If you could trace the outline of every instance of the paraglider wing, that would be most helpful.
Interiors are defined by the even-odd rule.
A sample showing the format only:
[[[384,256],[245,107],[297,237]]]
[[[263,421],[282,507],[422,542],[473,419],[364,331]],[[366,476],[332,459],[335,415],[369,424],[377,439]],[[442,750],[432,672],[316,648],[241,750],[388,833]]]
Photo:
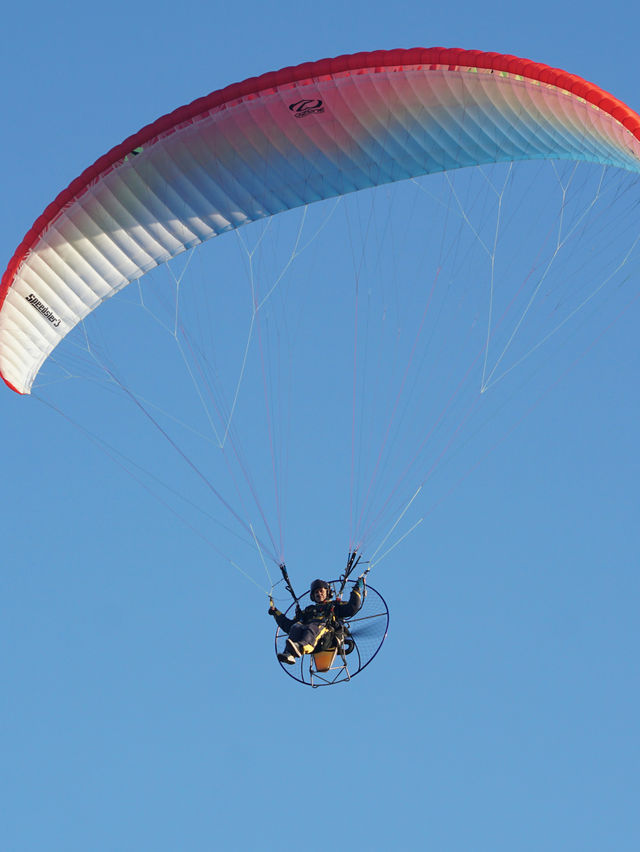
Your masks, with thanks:
[[[640,170],[640,118],[620,101],[574,75],[511,56],[454,49],[434,48],[356,54],[288,68],[227,87],[159,119],[106,154],[70,185],[44,212],[19,246],[0,284],[0,375],[13,390],[28,394],[40,367],[62,338],[97,306],[149,270],[209,238],[288,209],[378,185],[470,165],[539,158],[567,158],[614,165],[633,171]]]

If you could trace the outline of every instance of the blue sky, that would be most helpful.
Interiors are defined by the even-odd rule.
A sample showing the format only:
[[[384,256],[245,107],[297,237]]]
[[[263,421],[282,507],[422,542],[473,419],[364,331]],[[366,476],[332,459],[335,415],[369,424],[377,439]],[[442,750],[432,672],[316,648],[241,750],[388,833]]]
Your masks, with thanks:
[[[438,850],[636,850],[639,841],[638,626],[638,395],[637,303],[559,382],[493,453],[431,511],[417,530],[371,576],[392,610],[389,637],[375,663],[350,685],[322,690],[305,689],[284,676],[274,660],[266,598],[66,421],[36,401],[0,393],[2,527],[5,553],[0,574],[2,844],[6,850],[148,850],[273,849],[299,842],[311,851],[338,842],[358,849],[419,848]],[[636,29],[639,14],[616,0],[606,8],[582,6],[579,16],[551,2],[515,11],[512,3],[451,5],[352,3],[151,4],[146,1],[100,8],[74,3],[12,7],[4,16],[1,253],[5,262],[47,203],[93,160],[141,126],[187,101],[237,80],[307,60],[370,49],[438,45],[468,47],[524,56],[583,75],[638,109]],[[291,533],[291,573],[301,584],[325,573],[344,541],[331,542],[331,507],[320,496],[312,518],[320,531]],[[82,401],[70,402],[67,412],[82,414]],[[110,410],[99,413],[108,430]]]

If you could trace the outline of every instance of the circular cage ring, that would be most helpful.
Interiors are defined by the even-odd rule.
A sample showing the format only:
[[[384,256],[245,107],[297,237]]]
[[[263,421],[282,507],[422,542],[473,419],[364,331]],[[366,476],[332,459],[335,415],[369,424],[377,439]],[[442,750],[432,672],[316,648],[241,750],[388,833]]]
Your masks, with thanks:
[[[370,664],[378,653],[387,635],[389,620],[389,611],[383,596],[373,587],[366,584],[366,594],[361,608],[353,617],[342,620],[347,630],[343,643],[339,643],[334,654],[330,651],[302,655],[293,666],[277,660],[287,675],[300,683],[314,687],[325,686],[349,681]],[[287,634],[278,626],[275,636],[275,648],[276,654],[284,652]],[[313,603],[308,591],[298,599],[301,610]],[[341,584],[341,580],[333,580],[329,582],[335,596]],[[295,611],[295,602],[285,612],[286,617],[293,618]],[[345,587],[345,592],[354,586],[356,581],[348,580]]]

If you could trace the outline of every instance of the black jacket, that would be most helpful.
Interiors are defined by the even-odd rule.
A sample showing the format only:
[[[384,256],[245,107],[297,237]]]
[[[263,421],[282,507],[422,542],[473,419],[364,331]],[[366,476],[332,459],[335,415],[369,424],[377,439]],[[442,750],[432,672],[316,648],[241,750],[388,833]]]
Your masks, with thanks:
[[[313,603],[303,609],[300,617],[291,619],[278,610],[273,614],[278,625],[284,632],[288,633],[295,622],[299,622],[306,625],[328,623],[333,617],[339,621],[350,618],[358,612],[362,605],[362,594],[355,585],[347,602],[329,600],[323,603]]]

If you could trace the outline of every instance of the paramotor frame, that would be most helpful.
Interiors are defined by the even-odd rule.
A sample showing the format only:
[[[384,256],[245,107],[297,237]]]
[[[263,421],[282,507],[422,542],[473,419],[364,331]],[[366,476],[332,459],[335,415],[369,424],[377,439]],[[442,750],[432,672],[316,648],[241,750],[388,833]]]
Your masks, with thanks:
[[[384,598],[375,588],[367,584],[365,597],[362,607],[354,617],[344,620],[345,629],[345,641],[328,670],[324,671],[318,670],[313,654],[305,655],[292,666],[279,662],[285,673],[298,682],[315,688],[349,681],[370,664],[380,650],[386,638],[389,624],[389,610]],[[275,635],[275,655],[283,651],[287,635],[279,626]],[[312,603],[309,590],[298,599],[302,609]],[[329,582],[335,594],[343,581],[337,578]],[[296,604],[292,603],[284,614],[292,617]],[[347,580],[345,591],[354,586],[356,581]]]

